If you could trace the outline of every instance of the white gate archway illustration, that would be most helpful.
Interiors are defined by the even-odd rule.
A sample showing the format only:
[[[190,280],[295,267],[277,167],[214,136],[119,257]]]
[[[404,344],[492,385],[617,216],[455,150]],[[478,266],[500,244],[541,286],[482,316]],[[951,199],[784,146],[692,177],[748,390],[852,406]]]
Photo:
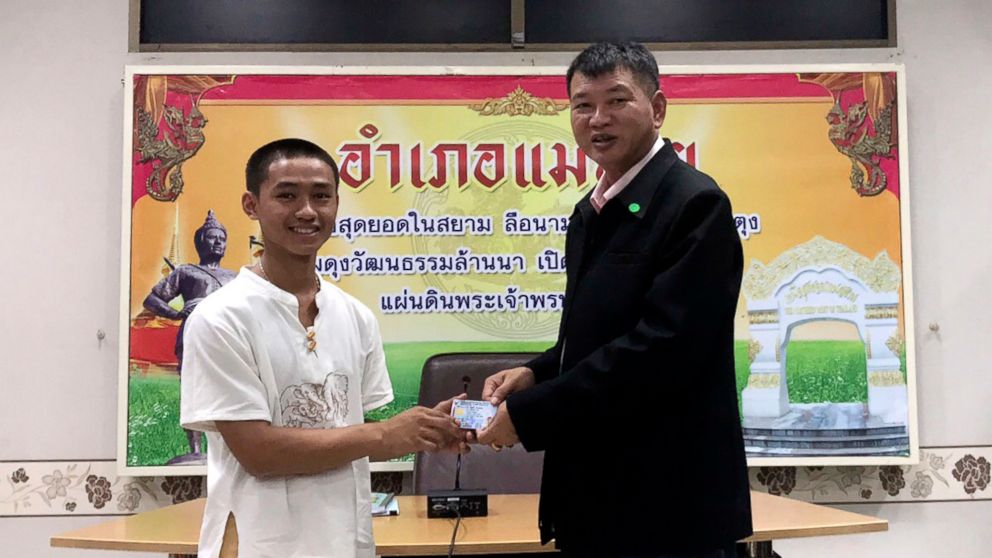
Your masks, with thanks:
[[[768,265],[754,261],[746,272],[742,289],[746,298],[749,323],[751,364],[748,383],[742,393],[742,412],[745,417],[781,417],[790,409],[785,367],[787,344],[792,328],[800,324],[821,320],[838,320],[854,324],[864,342],[867,360],[868,413],[886,423],[905,425],[908,417],[907,388],[900,367],[901,335],[898,322],[900,270],[884,251],[871,260],[843,245],[818,236],[783,253]]]

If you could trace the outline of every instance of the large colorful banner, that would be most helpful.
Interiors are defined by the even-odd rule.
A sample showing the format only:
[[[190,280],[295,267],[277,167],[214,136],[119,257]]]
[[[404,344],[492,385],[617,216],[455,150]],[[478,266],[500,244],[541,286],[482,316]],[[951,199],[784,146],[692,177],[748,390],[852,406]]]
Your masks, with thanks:
[[[565,232],[573,205],[597,183],[597,166],[575,147],[562,68],[420,68],[412,70],[149,67],[128,69],[123,260],[119,465],[124,474],[202,474],[205,448],[199,436],[178,425],[182,320],[199,302],[260,256],[265,240],[240,208],[245,163],[255,148],[281,137],[302,137],[325,147],[340,163],[340,206],[335,234],[319,254],[316,271],[368,305],[380,321],[396,401],[375,415],[385,418],[415,404],[423,362],[433,354],[468,351],[542,351],[554,342],[563,301]],[[715,178],[730,196],[746,260],[735,330],[737,382],[750,464],[908,463],[916,453],[904,108],[901,66],[842,67],[681,68],[660,78],[670,106],[662,130],[683,160]],[[657,374],[693,374],[658,363]],[[405,470],[408,462],[378,466]]]

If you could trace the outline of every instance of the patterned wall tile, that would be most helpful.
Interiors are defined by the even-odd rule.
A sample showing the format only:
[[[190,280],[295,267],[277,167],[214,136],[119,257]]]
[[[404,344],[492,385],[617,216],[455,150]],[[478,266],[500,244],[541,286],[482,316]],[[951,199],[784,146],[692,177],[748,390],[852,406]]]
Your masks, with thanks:
[[[817,503],[861,503],[992,500],[990,469],[992,465],[992,446],[973,447],[944,447],[922,448],[920,463],[912,466],[789,467],[756,467],[749,470],[752,489]]]
[[[752,489],[817,503],[864,503],[992,500],[992,446],[921,448],[921,462],[912,466],[790,467],[756,467],[749,470]],[[205,493],[204,477],[117,477],[114,460],[100,461],[44,461],[0,462],[0,517],[68,515],[127,515],[197,498]],[[401,473],[372,473],[372,490],[411,493],[411,472]]]
[[[202,477],[117,477],[114,460],[102,461],[48,461],[0,462],[0,473],[4,480],[0,481],[0,517],[21,516],[75,515],[123,515],[146,511],[200,497],[205,489]]]
[[[371,487],[374,492],[391,492],[397,494],[405,493],[404,489],[406,484],[405,479],[412,478],[412,473],[394,472],[373,472],[371,475]]]

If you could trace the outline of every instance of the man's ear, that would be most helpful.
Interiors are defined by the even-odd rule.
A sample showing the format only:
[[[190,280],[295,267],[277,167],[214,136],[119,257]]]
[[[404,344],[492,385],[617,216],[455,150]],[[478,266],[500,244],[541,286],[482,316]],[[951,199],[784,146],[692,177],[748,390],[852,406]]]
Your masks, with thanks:
[[[653,118],[652,118],[655,129],[660,129],[662,126],[665,119],[667,108],[667,101],[660,89],[654,93],[651,99],[651,103],[653,111]]]
[[[257,207],[258,201],[256,197],[253,193],[247,191],[243,193],[241,201],[242,203],[242,208],[245,214],[252,220],[258,220],[257,211]]]

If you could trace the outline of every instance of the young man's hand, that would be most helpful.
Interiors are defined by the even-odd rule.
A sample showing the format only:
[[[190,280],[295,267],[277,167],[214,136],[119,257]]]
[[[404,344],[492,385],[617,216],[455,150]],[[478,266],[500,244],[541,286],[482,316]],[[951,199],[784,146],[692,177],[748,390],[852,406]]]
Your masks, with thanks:
[[[447,403],[450,412],[451,399],[432,409],[420,406],[414,407],[378,424],[382,431],[381,441],[385,454],[397,456],[420,451],[442,451],[457,448],[466,441],[464,433],[448,412],[444,412],[438,408]]]
[[[436,410],[448,415],[450,415],[454,400],[463,400],[467,399],[467,394],[463,393],[459,395],[451,398],[450,398],[439,403],[433,407],[435,411]]]
[[[438,451],[458,453],[466,453],[470,451],[468,440],[467,432],[460,429],[462,436],[455,445],[442,448]],[[435,405],[434,409],[450,416],[454,400],[463,400],[467,399],[467,394],[463,393],[459,395],[441,402]]]

